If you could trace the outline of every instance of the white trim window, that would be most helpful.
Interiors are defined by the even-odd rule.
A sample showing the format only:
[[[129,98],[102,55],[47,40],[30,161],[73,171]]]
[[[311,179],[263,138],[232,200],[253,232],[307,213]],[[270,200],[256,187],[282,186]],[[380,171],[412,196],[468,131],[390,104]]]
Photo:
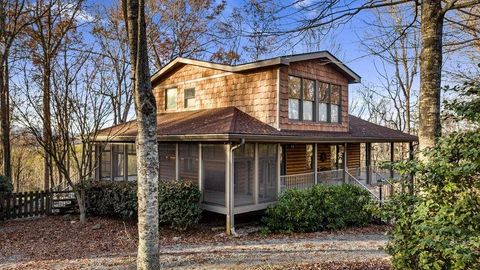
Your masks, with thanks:
[[[177,108],[177,89],[175,88],[165,89],[165,109],[168,110],[176,110]]]
[[[195,88],[184,89],[184,108],[194,108],[196,104],[195,103]]]

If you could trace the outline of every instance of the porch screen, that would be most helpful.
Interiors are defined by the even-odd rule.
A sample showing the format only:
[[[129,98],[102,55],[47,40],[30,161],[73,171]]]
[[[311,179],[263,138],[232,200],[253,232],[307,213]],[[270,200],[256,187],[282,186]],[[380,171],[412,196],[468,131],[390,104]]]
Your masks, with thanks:
[[[225,161],[226,157],[225,152],[225,148],[223,144],[212,144],[208,145],[202,145],[202,159],[203,181],[203,191],[204,189],[203,199],[204,203],[214,204],[219,205],[225,206]]]
[[[125,165],[125,156],[124,145],[114,145],[116,144],[112,145],[112,151],[113,179],[119,181],[123,181],[124,179]]]
[[[160,174],[160,181],[170,181],[175,180],[176,172],[176,144],[172,143],[170,144],[159,144],[159,154],[160,170],[159,168]]]
[[[135,144],[128,144],[127,146],[126,144],[127,152],[127,166],[128,180],[130,180],[132,181],[137,179],[137,167],[136,152],[136,148]]]
[[[199,154],[198,153],[199,148],[198,144],[179,144],[179,179],[193,182],[198,183],[198,171],[199,173],[198,166],[199,161],[198,158]]]
[[[258,175],[259,179],[258,180],[258,193],[259,199],[257,200],[261,203],[264,202],[275,201],[277,198],[278,174],[277,165],[277,144],[259,144],[258,147],[259,162]]]
[[[111,178],[111,146],[112,145],[109,144],[105,145],[100,145],[99,148],[102,152],[101,151],[100,164],[100,178],[102,179],[106,179],[110,180]]]
[[[254,200],[253,194],[254,190],[254,176],[255,162],[254,151],[255,147],[254,144],[246,144],[241,147],[235,150],[234,155],[234,196],[235,206],[239,206],[244,205],[253,204]]]

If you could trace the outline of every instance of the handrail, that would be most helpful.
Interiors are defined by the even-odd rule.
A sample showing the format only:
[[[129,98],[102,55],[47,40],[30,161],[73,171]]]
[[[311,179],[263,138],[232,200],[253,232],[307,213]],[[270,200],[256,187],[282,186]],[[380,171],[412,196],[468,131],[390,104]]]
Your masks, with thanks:
[[[357,184],[359,185],[366,190],[376,199],[380,201],[380,198],[374,193],[365,185],[357,179],[352,175],[350,173],[346,168],[345,172],[346,174],[352,178],[353,178],[353,179],[356,183]]]

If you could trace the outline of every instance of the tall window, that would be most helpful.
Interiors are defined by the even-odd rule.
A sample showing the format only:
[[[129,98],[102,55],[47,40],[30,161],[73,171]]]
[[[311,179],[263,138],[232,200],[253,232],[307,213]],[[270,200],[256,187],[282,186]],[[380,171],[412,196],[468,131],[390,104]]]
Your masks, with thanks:
[[[199,172],[198,168],[199,160],[198,162],[199,154],[199,148],[198,144],[191,144],[179,144],[179,179],[194,182],[198,182],[198,172]]]
[[[166,89],[165,92],[165,108],[168,110],[173,110],[177,108],[177,90],[176,88],[172,88],[170,89]]]
[[[116,180],[124,180],[124,172],[125,158],[124,145],[114,145],[116,144],[112,145],[112,155],[113,163],[112,161],[113,169],[113,179]]]
[[[318,94],[318,121],[323,122],[328,122],[328,113],[329,93],[329,89],[330,85],[327,83],[321,82],[319,83]]]
[[[189,89],[185,89],[184,94],[184,108],[191,108],[195,107],[195,89],[193,88]]]
[[[303,120],[311,121],[315,120],[313,119],[314,113],[313,114],[314,109],[315,89],[315,81],[306,79],[302,79],[303,81],[303,97],[302,95],[303,101]]]
[[[331,96],[330,100],[331,106],[331,121],[332,123],[336,123],[340,122],[340,114],[341,110],[340,108],[341,100],[340,102],[341,94],[341,87],[338,85],[331,85]]]
[[[101,150],[102,148],[101,156],[100,161],[101,159],[100,170],[100,178],[103,179],[111,179],[111,146],[112,145],[108,144],[103,147],[104,146],[99,146]]]
[[[301,78],[297,77],[289,76],[289,81],[288,85],[289,91],[289,108],[288,106],[289,119],[293,119],[298,120],[300,119],[300,113],[301,91]]]
[[[127,164],[128,180],[135,180],[137,175],[137,165],[136,152],[136,148],[135,144],[129,144],[126,146],[127,150]]]

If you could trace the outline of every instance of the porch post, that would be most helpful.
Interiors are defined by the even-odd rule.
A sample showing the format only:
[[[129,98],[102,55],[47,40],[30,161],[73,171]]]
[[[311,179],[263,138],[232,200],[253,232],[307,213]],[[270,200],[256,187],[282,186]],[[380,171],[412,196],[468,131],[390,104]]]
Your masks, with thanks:
[[[124,159],[123,164],[124,162],[124,171],[123,173],[124,177],[124,181],[128,181],[128,157],[127,144],[123,144]]]
[[[365,164],[367,168],[366,172],[367,176],[367,183],[370,184],[371,182],[371,174],[372,170],[371,165],[371,142],[367,142],[366,144],[365,142],[365,152],[366,156],[365,158],[366,164]]]
[[[280,195],[281,191],[281,166],[282,152],[282,148],[280,142],[277,146],[277,172],[278,176],[277,191],[277,197]]]
[[[347,175],[346,173],[348,169],[348,159],[347,157],[348,153],[347,149],[348,145],[347,143],[344,143],[344,161],[343,159],[344,170],[343,174],[344,176],[344,183],[345,183],[347,179]]]
[[[255,143],[254,154],[254,187],[253,191],[254,199],[254,204],[258,204],[258,200],[259,200],[258,196],[259,192],[259,148],[258,143]]]
[[[226,216],[226,235],[232,235],[232,229],[234,226],[233,202],[234,199],[232,189],[233,183],[231,177],[232,165],[231,148],[231,144],[226,144],[225,147],[226,154],[225,171],[225,179],[226,183],[225,188],[225,194]]]
[[[111,144],[110,147],[110,180],[113,181],[114,179],[114,158],[113,160],[114,154],[114,144]]]
[[[394,159],[395,150],[394,149],[394,142],[391,142],[390,145],[390,163],[393,165]],[[394,175],[393,166],[391,166],[390,167],[390,176],[392,179]]]
[[[179,180],[179,145],[177,142],[175,145],[175,179],[178,180]]]
[[[314,179],[314,183],[315,185],[318,184],[318,176],[317,172],[318,166],[318,145],[316,142],[314,145],[314,154],[313,152],[314,158],[313,163]]]
[[[204,191],[203,184],[204,181],[203,176],[203,162],[202,147],[202,143],[199,143],[198,146],[199,147],[198,152],[198,182],[199,180],[198,184],[201,195],[201,200],[199,201],[203,201],[203,189]]]
[[[414,176],[412,173],[409,178],[409,182],[408,186],[409,194],[412,195],[414,194]],[[413,142],[409,142],[409,160],[413,160],[414,158],[414,151]]]

